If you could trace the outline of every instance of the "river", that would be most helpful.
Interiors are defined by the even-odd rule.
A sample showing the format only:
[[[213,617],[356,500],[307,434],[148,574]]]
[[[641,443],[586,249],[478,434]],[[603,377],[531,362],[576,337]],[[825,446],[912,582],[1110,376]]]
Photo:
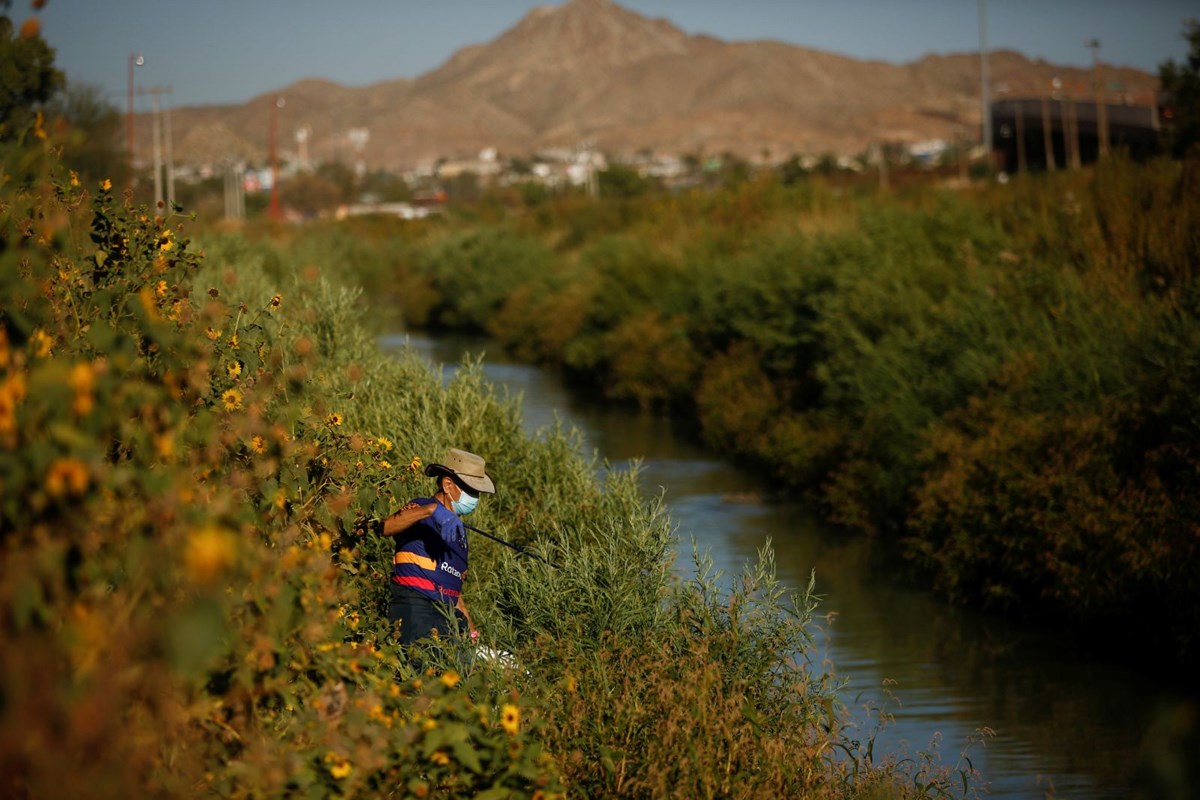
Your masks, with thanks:
[[[803,587],[814,569],[820,596],[818,640],[836,674],[847,682],[842,694],[866,729],[867,706],[883,706],[895,719],[877,735],[875,753],[924,753],[936,740],[941,763],[954,766],[963,750],[985,779],[989,795],[1000,798],[1125,798],[1138,789],[1155,794],[1138,767],[1147,752],[1160,759],[1179,758],[1162,745],[1162,733],[1195,709],[1194,694],[1159,684],[1146,672],[1079,652],[1060,632],[1042,630],[947,605],[922,590],[902,585],[872,553],[869,540],[828,530],[800,503],[754,497],[751,477],[699,448],[671,419],[601,403],[569,391],[553,373],[506,359],[500,349],[481,339],[400,334],[381,339],[384,349],[410,347],[451,374],[464,355],[484,353],[483,372],[494,384],[522,397],[523,424],[531,436],[560,420],[579,429],[600,458],[618,466],[640,459],[642,484],[647,495],[662,491],[679,536],[678,570],[688,572],[693,540],[726,574],[737,574],[769,538],[774,545],[778,575],[788,585]],[[1136,631],[1123,631],[1111,644],[1128,652],[1137,648]],[[995,732],[972,744],[983,728]]]

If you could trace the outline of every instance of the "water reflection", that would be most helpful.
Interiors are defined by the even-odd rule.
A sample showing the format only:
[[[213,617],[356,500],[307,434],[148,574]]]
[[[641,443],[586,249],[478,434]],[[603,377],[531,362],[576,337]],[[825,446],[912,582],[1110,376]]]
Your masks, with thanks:
[[[492,382],[522,395],[523,423],[531,435],[561,420],[580,429],[601,458],[619,468],[633,458],[643,461],[640,481],[647,494],[663,492],[680,537],[677,571],[690,570],[692,540],[728,575],[737,574],[769,538],[774,542],[779,576],[788,585],[803,586],[815,568],[822,612],[833,620],[819,632],[823,653],[847,682],[844,695],[850,704],[884,705],[896,721],[879,734],[875,752],[916,754],[940,740],[940,761],[952,765],[980,727],[988,726],[996,736],[969,749],[969,759],[988,778],[992,797],[1011,797],[1127,798],[1145,733],[1180,715],[1190,701],[1125,668],[1097,663],[1075,652],[1065,638],[935,602],[927,593],[902,585],[880,567],[867,539],[839,535],[821,526],[802,505],[756,498],[751,477],[701,451],[670,419],[608,407],[568,392],[551,372],[509,362],[483,340],[395,336],[382,340],[385,347],[409,346],[450,372],[466,353],[485,353],[484,372]]]

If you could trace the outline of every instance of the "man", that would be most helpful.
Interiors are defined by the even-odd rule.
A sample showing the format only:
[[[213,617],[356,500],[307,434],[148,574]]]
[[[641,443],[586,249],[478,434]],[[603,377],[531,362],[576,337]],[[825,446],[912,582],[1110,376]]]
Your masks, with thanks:
[[[429,464],[424,473],[436,479],[433,497],[414,499],[382,523],[382,535],[395,537],[395,554],[390,588],[389,619],[393,626],[400,622],[400,641],[406,645],[434,635],[461,635],[464,622],[472,638],[477,635],[461,595],[468,562],[468,547],[466,531],[460,518],[474,511],[481,493],[495,494],[494,482],[486,473],[484,458],[452,447],[441,464]]]

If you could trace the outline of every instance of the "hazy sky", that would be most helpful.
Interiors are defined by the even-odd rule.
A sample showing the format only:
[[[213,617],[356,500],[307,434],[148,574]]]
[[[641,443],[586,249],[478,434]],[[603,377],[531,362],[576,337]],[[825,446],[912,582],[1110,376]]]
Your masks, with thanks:
[[[355,87],[400,77],[414,77],[441,65],[460,47],[489,41],[517,23],[533,6],[561,4],[511,0],[50,0],[41,14],[44,36],[57,51],[57,63],[72,80],[97,84],[117,106],[125,107],[130,53],[142,53],[146,63],[135,71],[138,85],[172,86],[171,104],[239,103],[306,77],[322,77]],[[621,4],[646,16],[667,18],[686,31],[736,41],[768,38],[856,57],[903,63],[930,53],[976,51],[979,45],[979,0],[625,0]],[[1154,71],[1164,59],[1184,59],[1183,20],[1200,17],[1197,0],[987,0],[988,46],[1010,48],[1057,63],[1088,66],[1092,61],[1084,39],[1100,39],[1102,61]],[[13,0],[9,15],[19,24],[30,12],[30,0]]]

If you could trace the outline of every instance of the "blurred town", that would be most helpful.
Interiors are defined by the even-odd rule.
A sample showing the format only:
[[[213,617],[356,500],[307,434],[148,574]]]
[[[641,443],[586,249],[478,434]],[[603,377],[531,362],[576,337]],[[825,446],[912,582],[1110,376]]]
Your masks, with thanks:
[[[380,212],[413,219],[435,211],[449,198],[474,199],[490,187],[523,186],[529,191],[599,190],[602,175],[616,193],[636,191],[645,181],[670,189],[688,188],[770,168],[790,181],[811,173],[878,180],[882,185],[933,176],[956,182],[982,172],[1004,176],[1022,171],[1077,168],[1116,148],[1140,158],[1157,151],[1164,108],[1156,75],[1102,63],[1100,42],[1091,40],[1092,70],[1055,65],[1006,50],[931,57],[906,65],[867,62],[773,42],[729,43],[688,35],[663,20],[650,20],[609,1],[577,0],[560,7],[538,9],[490,43],[463,51],[429,74],[356,89],[310,78],[238,106],[171,108],[169,86],[142,85],[153,69],[135,54],[129,56],[130,91],[126,125],[132,169],[148,194],[193,208],[206,205],[234,220],[264,210],[281,220]]]

